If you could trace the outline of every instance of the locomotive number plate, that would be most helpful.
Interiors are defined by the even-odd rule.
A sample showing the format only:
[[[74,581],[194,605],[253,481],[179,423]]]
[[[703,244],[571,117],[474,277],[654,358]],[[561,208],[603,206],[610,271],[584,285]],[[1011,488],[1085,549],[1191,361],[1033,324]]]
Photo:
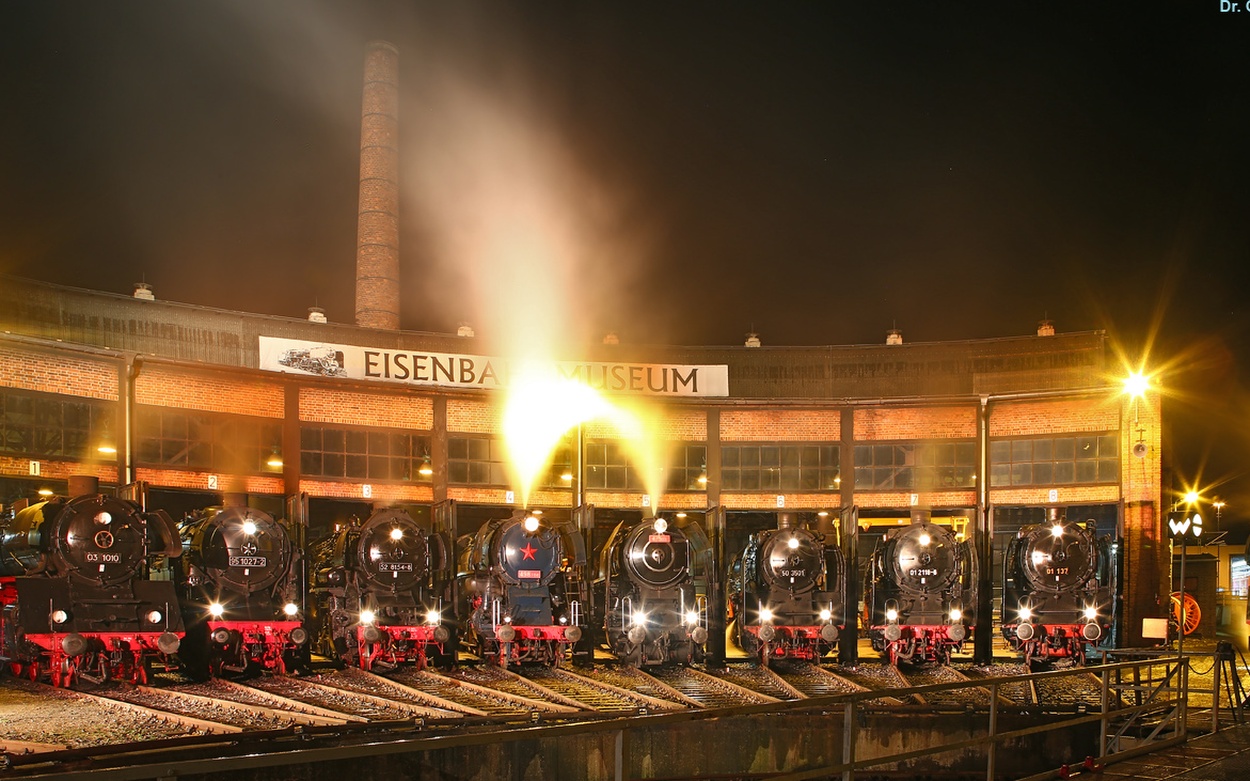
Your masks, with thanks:
[[[541,579],[543,573],[539,570],[519,570],[517,574],[519,578],[526,579]]]
[[[936,576],[938,573],[937,569],[933,568],[913,568],[908,571],[909,576],[913,577]]]
[[[93,563],[120,563],[121,559],[120,554],[112,553],[100,554],[102,553],[86,552],[84,556],[85,561]]]
[[[268,562],[266,557],[254,556],[230,556],[228,560],[228,566],[233,567],[239,567],[252,568],[256,567],[261,568],[266,567]]]
[[[413,564],[409,562],[382,562],[377,565],[378,571],[385,572],[413,572]]]
[[[651,543],[671,543],[671,536],[667,534],[650,534],[647,540]]]
[[[802,578],[807,577],[807,573],[806,569],[781,569],[777,571],[781,577],[798,578]]]
[[[1070,574],[1070,567],[1050,567],[1046,569],[1046,574],[1053,575],[1066,575]]]

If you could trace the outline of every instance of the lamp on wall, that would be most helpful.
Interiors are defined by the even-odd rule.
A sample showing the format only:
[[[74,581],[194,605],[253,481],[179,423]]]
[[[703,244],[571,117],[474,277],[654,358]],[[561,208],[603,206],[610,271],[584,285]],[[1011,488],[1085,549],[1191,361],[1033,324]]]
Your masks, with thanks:
[[[277,448],[274,448],[266,461],[267,466],[277,469],[282,467],[284,463],[280,453]]]
[[[418,472],[421,476],[427,477],[432,475],[433,471],[429,455],[427,454],[424,458]]]

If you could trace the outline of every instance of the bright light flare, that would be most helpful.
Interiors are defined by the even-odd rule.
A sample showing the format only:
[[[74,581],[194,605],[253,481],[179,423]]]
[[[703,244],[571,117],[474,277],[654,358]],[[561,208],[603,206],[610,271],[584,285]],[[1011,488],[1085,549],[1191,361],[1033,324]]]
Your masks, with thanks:
[[[951,621],[960,621],[962,618],[962,611],[958,608],[952,608],[949,614]]]
[[[531,534],[537,532],[540,526],[540,521],[535,515],[528,515],[524,520],[522,525],[525,531]]]
[[[830,621],[832,614],[829,609],[822,609],[819,613],[820,620],[825,621]]]
[[[647,614],[642,611],[635,611],[632,616],[632,622],[634,626],[645,626],[647,623]]]
[[[1097,619],[1098,615],[1097,608],[1092,606],[1085,608],[1084,613],[1084,617],[1088,620],[1092,621]]]
[[[208,608],[209,614],[215,618],[220,618],[224,613],[224,606],[219,603],[211,603]]]
[[[930,535],[926,533],[922,533],[918,539],[920,546],[926,546],[930,545],[931,541]]]
[[[773,619],[773,613],[770,609],[766,608],[761,608],[759,612],[759,618],[761,622],[771,622]]]
[[[788,539],[787,544],[788,547],[793,550],[800,547],[800,541],[797,536],[793,536]]]
[[[699,613],[696,611],[688,611],[685,617],[686,623],[690,625],[694,625],[699,623]]]
[[[402,540],[404,536],[404,532],[401,528],[395,527],[390,532],[390,539],[397,541]]]
[[[1031,620],[1032,616],[1032,612],[1030,608],[1026,607],[1020,607],[1018,613],[1019,619],[1023,621],[1027,621]]]
[[[374,612],[366,609],[361,611],[359,618],[361,624],[372,624],[375,620],[376,617]]]
[[[1123,381],[1124,392],[1129,395],[1136,398],[1144,397],[1150,386],[1150,380],[1140,372],[1131,372]]]
[[[284,605],[283,610],[284,614],[289,617],[295,617],[299,611],[298,605],[292,602],[289,602]]]
[[[1063,536],[1064,532],[1063,526],[1060,524],[1054,524],[1051,529],[1051,533],[1054,538],[1060,538]]]
[[[896,621],[898,618],[898,610],[891,608],[886,611],[886,617],[887,621]]]
[[[249,520],[244,522],[242,525],[242,530],[244,534],[249,536],[254,535],[257,531],[257,526],[255,522]]]
[[[654,523],[653,528],[657,534],[664,534],[668,528],[668,524],[666,520],[662,518],[657,518]]]

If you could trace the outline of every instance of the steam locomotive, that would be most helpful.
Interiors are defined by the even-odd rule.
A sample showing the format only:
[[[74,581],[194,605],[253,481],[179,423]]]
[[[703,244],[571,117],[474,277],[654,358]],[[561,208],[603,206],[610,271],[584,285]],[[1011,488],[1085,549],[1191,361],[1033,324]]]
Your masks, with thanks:
[[[520,511],[505,519],[490,520],[465,539],[460,575],[462,599],[461,616],[467,616],[466,642],[478,656],[502,666],[531,663],[557,665],[571,648],[584,638],[589,618],[586,612],[585,549],[580,536],[571,526],[551,524],[538,515]]]
[[[433,534],[401,508],[376,509],[363,524],[355,520],[311,547],[312,594],[316,607],[316,645],[324,655],[367,670],[413,662],[422,669],[430,659],[446,667],[455,662],[454,621],[450,602],[451,568],[450,541],[443,534]]]
[[[846,570],[843,554],[833,540],[826,540],[824,535],[805,528],[793,528],[784,520],[777,529],[750,536],[746,546],[731,564],[729,576],[728,605],[736,630],[736,640],[743,649],[767,664],[771,658],[792,658],[815,661],[832,649],[845,625],[844,615]]]
[[[1108,632],[1112,623],[1115,592],[1111,537],[1097,537],[1093,521],[1083,525],[1068,521],[1053,510],[1048,524],[1025,526],[1011,542],[1006,551],[1004,567],[1002,635],[1029,665],[1041,666],[1059,659],[1069,659],[1078,664],[1084,664],[1086,650]]]
[[[957,540],[953,532],[920,516],[910,526],[890,529],[872,554],[866,577],[865,601],[870,611],[868,617],[869,635],[874,649],[886,656],[892,665],[901,662],[915,664],[948,663],[952,652],[960,649],[973,628],[969,621],[976,605],[976,559],[970,544]]]
[[[242,506],[211,507],[185,517],[179,527],[183,550],[178,581],[188,636],[180,655],[190,674],[196,677],[238,675],[261,670],[279,672],[307,668],[309,660],[308,633],[303,624],[303,589],[300,574],[300,552],[285,527],[263,511]]]
[[[621,661],[638,667],[669,663],[687,664],[702,659],[708,636],[708,620],[706,584],[701,595],[696,584],[696,572],[704,578],[710,549],[706,537],[697,523],[681,524],[659,517],[632,524],[623,521],[614,529],[600,554],[599,577],[594,586],[609,647]]]
[[[46,674],[53,686],[70,686],[79,678],[95,682],[116,679],[147,683],[155,661],[173,665],[172,655],[178,651],[184,632],[173,583],[146,579],[151,556],[178,556],[181,551],[173,521],[162,511],[144,512],[137,503],[96,493],[99,484],[93,479],[72,478],[70,499],[54,498],[18,509],[0,540],[0,643],[14,673],[38,680]]]

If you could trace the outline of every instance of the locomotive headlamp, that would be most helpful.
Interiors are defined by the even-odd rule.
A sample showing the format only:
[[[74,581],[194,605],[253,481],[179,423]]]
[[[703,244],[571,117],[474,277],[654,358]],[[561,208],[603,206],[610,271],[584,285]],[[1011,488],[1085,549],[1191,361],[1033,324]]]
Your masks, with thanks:
[[[147,623],[158,624],[162,621],[163,617],[162,613],[157,610],[152,610],[146,616]]]
[[[921,546],[926,546],[930,545],[931,541],[930,535],[926,533],[923,533],[919,536],[918,541]]]
[[[1056,538],[1062,537],[1064,532],[1063,526],[1059,524],[1055,524],[1051,529],[1052,536]]]
[[[390,530],[390,538],[397,541],[402,539],[404,535],[403,529],[397,527]]]
[[[647,614],[642,611],[634,611],[632,618],[632,622],[634,626],[645,626],[647,622]]]
[[[250,536],[255,534],[257,530],[257,526],[254,522],[249,520],[244,522],[242,525],[242,530],[244,534]]]
[[[830,621],[832,614],[829,609],[822,609],[819,613],[820,620],[825,621]]]
[[[962,611],[958,608],[952,608],[949,614],[951,621],[960,621],[962,618]]]
[[[891,608],[886,611],[886,617],[887,621],[897,621],[898,617],[898,610]]]
[[[112,517],[110,513],[106,512],[99,512],[94,518],[95,523],[99,525],[107,525],[111,523]]]
[[[375,619],[375,615],[373,611],[369,610],[362,610],[359,617],[362,624],[372,624]]]
[[[698,612],[693,610],[687,612],[685,616],[686,623],[692,625],[696,625],[699,621],[699,616]]]
[[[436,625],[440,622],[441,618],[440,612],[437,610],[431,610],[427,612],[425,620],[427,624]]]
[[[654,525],[654,529],[657,534],[663,534],[667,531],[668,525],[667,521],[662,518],[656,518]]]
[[[1084,617],[1088,620],[1092,621],[1097,619],[1098,615],[1097,607],[1086,607],[1084,611]]]
[[[791,536],[787,542],[787,546],[791,549],[796,549],[801,545],[800,541],[797,537]]]
[[[773,620],[773,613],[770,609],[766,608],[761,608],[759,612],[759,618],[761,622],[769,622]]]
[[[299,610],[298,605],[292,602],[289,602],[284,605],[283,610],[284,614],[289,617],[293,617],[296,616]]]
[[[1019,619],[1023,621],[1027,621],[1031,620],[1032,616],[1032,612],[1030,608],[1021,606],[1018,612]]]
[[[67,612],[63,610],[56,610],[51,615],[52,621],[57,624],[62,624],[68,621],[69,616]]]
[[[523,522],[523,527],[526,532],[533,533],[539,529],[540,521],[535,515],[528,515]]]
[[[209,605],[208,610],[210,615],[215,618],[220,618],[224,613],[224,606],[219,603],[214,602]]]

